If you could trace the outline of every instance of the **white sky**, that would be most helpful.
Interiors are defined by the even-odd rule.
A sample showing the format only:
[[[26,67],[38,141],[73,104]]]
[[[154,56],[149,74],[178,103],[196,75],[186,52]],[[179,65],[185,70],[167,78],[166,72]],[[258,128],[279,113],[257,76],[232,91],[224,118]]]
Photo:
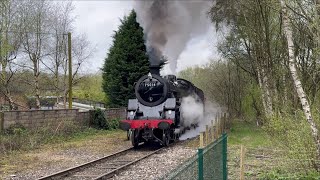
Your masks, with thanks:
[[[108,50],[112,44],[112,36],[120,24],[120,18],[129,14],[133,7],[133,1],[129,0],[124,0],[88,1],[81,0],[73,2],[75,7],[74,14],[76,16],[75,27],[77,33],[85,33],[87,36],[90,43],[96,47],[96,51],[89,60],[90,65],[86,67],[86,72],[95,71],[102,67]],[[209,61],[210,58],[218,57],[216,52],[215,43],[216,36],[213,29],[209,29],[207,34],[195,38],[190,41],[184,51],[180,56],[178,60],[178,71],[179,71],[191,66],[204,64]]]

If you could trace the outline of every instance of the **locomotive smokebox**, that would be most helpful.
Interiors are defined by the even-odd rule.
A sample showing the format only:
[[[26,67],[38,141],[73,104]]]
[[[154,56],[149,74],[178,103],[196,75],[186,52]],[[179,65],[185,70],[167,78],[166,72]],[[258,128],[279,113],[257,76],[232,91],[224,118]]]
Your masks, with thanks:
[[[150,65],[149,68],[150,68],[150,72],[151,74],[155,74],[160,76],[160,66],[158,65]]]

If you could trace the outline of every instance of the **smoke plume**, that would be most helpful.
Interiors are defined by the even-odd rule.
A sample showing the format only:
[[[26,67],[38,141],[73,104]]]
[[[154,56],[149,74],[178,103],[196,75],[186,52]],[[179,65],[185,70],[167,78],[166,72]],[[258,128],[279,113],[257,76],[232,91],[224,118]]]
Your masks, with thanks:
[[[137,13],[137,19],[141,26],[143,27],[146,40],[147,51],[150,57],[150,64],[158,64],[163,56],[168,57],[171,73],[176,74],[177,64],[177,60],[182,52],[185,48],[189,40],[197,36],[201,35],[209,30],[210,21],[207,17],[206,13],[211,4],[211,1],[205,0],[188,1],[176,0],[137,0],[135,3],[135,9]]]
[[[181,108],[181,112],[183,120],[182,124],[185,126],[189,126],[196,123],[198,124],[198,128],[188,130],[178,139],[183,140],[197,136],[201,133],[199,132],[204,132],[205,130],[206,125],[210,125],[215,118],[217,114],[221,111],[221,108],[217,105],[213,103],[207,101],[204,108],[203,104],[196,101],[194,97],[190,96],[182,99]]]

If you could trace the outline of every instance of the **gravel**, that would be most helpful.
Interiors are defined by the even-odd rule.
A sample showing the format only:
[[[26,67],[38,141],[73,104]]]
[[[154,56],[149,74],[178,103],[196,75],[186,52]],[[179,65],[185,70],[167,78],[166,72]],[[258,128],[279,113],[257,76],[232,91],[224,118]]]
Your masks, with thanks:
[[[36,179],[56,172],[88,162],[102,157],[130,146],[130,144],[126,143],[121,143],[114,147],[113,152],[104,152],[94,153],[84,147],[80,148],[70,148],[63,150],[59,149],[58,151],[53,150],[48,154],[41,152],[40,158],[38,153],[33,154],[39,159],[39,163],[38,167],[27,170],[22,172],[18,172],[12,173],[3,178],[4,180],[29,179]],[[126,171],[121,173],[117,175],[113,178],[114,180],[143,179],[158,179],[164,175],[169,172],[196,153],[196,149],[193,149],[185,146],[183,142],[178,144],[170,147],[161,151],[157,154],[153,155],[148,158],[141,161],[136,164],[129,167]]]
[[[61,171],[65,169],[86,163],[93,160],[106,156],[123,149],[130,147],[131,146],[127,143],[123,144],[119,144],[117,148],[112,151],[105,152],[95,153],[84,148],[72,148],[63,150],[55,151],[51,152],[46,155],[46,154],[42,152],[34,154],[38,160],[39,165],[35,168],[30,169],[22,172],[11,173],[11,174],[5,177],[0,178],[6,180],[24,180],[37,179],[41,177],[45,176]],[[105,146],[104,144],[100,146]]]
[[[186,147],[182,145],[176,145],[162,151],[161,152],[141,161],[134,165],[130,167],[125,171],[115,176],[114,176],[113,180],[123,180],[140,179],[138,180],[146,179],[150,180],[151,179],[158,179],[170,172],[179,165],[195,154],[197,150]]]

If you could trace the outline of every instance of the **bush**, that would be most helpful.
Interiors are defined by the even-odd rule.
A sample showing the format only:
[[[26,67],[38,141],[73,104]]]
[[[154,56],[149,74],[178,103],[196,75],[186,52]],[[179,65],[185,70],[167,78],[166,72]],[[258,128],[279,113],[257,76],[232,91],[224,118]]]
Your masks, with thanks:
[[[119,123],[120,119],[118,118],[113,118],[115,119],[111,119],[107,121],[108,123],[109,130],[110,129],[118,129],[119,127]]]
[[[107,122],[104,116],[104,114],[101,110],[101,109],[98,108],[93,111],[93,117],[91,122],[91,126],[92,126],[97,129],[109,129],[108,123]]]
[[[25,132],[26,130],[26,129],[22,124],[18,123],[15,124],[11,125],[10,125],[8,129],[5,130],[5,134],[12,135],[17,134],[21,134]]]
[[[286,112],[279,113],[275,113],[272,118],[267,121],[263,128],[275,140],[275,142],[279,142],[278,146],[282,147],[283,149],[288,150],[286,156],[291,159],[298,159],[298,162],[292,161],[291,167],[293,170],[293,167],[312,170],[312,169],[316,169],[316,162],[317,158],[316,154],[316,148],[311,135],[311,130],[309,125],[306,121],[303,112],[300,110],[293,113],[284,113]]]

